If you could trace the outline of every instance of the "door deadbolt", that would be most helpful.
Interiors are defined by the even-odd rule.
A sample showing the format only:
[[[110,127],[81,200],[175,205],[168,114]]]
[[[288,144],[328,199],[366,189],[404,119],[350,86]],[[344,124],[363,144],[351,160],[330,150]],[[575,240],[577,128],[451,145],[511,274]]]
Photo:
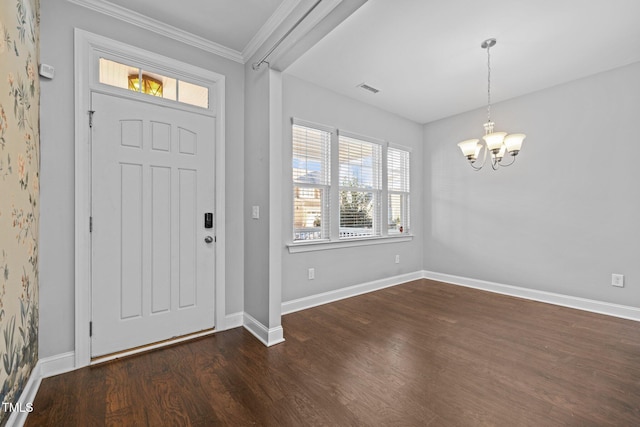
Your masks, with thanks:
[[[204,216],[204,228],[213,228],[213,213],[205,213]]]

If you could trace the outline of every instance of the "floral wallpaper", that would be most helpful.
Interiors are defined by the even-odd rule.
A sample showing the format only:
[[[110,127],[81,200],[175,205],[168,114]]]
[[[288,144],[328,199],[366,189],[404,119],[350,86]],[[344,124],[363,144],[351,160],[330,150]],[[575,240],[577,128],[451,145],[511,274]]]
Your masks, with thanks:
[[[39,110],[40,90],[37,72],[39,56],[39,0],[0,0],[0,360],[0,394],[3,403],[16,403],[26,384],[38,357],[38,277],[39,205]],[[5,410],[9,405],[3,404],[0,410],[0,424],[5,424],[10,414]]]

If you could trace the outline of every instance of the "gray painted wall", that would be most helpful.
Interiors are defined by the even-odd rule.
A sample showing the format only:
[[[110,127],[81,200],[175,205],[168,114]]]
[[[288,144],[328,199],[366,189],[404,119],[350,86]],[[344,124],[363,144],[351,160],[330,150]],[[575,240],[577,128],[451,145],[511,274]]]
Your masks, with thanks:
[[[42,358],[74,350],[74,113],[74,85],[73,28],[76,27],[226,75],[226,237],[226,314],[243,311],[244,253],[243,194],[244,182],[244,66],[239,64],[72,4],[65,0],[48,0],[41,2],[41,62],[53,65],[57,70],[53,81],[42,80],[41,109],[41,140],[42,158],[41,181],[40,300],[40,357]]]
[[[282,298],[284,302],[346,287],[417,271],[422,270],[423,224],[421,220],[423,213],[423,171],[421,166],[423,155],[422,140],[423,130],[421,125],[343,96],[306,82],[285,73],[283,80],[283,130],[282,231]],[[285,244],[292,241],[292,219],[291,148],[291,121],[292,117],[336,127],[340,129],[406,146],[412,148],[411,171],[412,198],[411,203],[411,228],[414,238],[411,242],[395,243],[290,254]],[[307,280],[307,269],[315,268],[315,280]],[[400,255],[401,264],[395,264],[395,254]]]
[[[486,121],[486,111],[482,109],[424,125],[425,200],[424,205],[425,242],[424,266],[427,270],[608,302],[640,307],[640,192],[638,188],[640,177],[636,152],[640,130],[640,62],[498,104],[492,107],[492,117],[498,130],[528,134],[515,165],[498,171],[484,170],[475,173],[467,164],[456,143],[483,134],[482,124]],[[610,286],[612,273],[625,274],[625,287],[621,289]]]

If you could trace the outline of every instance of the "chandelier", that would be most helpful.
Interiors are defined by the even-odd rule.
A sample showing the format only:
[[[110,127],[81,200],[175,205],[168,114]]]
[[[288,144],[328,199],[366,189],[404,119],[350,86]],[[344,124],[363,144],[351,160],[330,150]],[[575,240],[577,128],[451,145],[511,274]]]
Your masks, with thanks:
[[[145,74],[140,75],[138,74],[132,74],[128,76],[128,89],[136,92],[140,92],[151,95],[156,96],[163,97],[163,83],[161,80],[157,79]]]
[[[494,122],[491,121],[491,77],[490,54],[490,48],[496,44],[496,38],[491,38],[484,41],[481,45],[482,48],[487,50],[488,84],[487,94],[488,98],[487,109],[487,122],[484,124],[485,134],[482,138],[484,143],[477,139],[471,139],[463,141],[457,144],[469,162],[472,168],[479,171],[485,165],[487,157],[487,153],[490,153],[491,166],[495,171],[501,166],[509,166],[515,162],[515,159],[521,148],[523,141],[527,135],[523,134],[508,134],[505,132],[494,132]],[[511,157],[510,163],[503,163],[503,157],[508,153]],[[476,165],[479,155],[483,150],[483,159],[480,165]]]

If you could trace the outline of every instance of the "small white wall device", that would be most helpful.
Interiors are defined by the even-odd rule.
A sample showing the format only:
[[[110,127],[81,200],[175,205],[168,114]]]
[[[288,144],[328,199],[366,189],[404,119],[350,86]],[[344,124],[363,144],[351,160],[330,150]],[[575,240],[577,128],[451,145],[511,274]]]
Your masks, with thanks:
[[[39,68],[39,75],[43,77],[48,79],[52,79],[54,78],[55,68],[52,66],[45,64],[41,64]]]

